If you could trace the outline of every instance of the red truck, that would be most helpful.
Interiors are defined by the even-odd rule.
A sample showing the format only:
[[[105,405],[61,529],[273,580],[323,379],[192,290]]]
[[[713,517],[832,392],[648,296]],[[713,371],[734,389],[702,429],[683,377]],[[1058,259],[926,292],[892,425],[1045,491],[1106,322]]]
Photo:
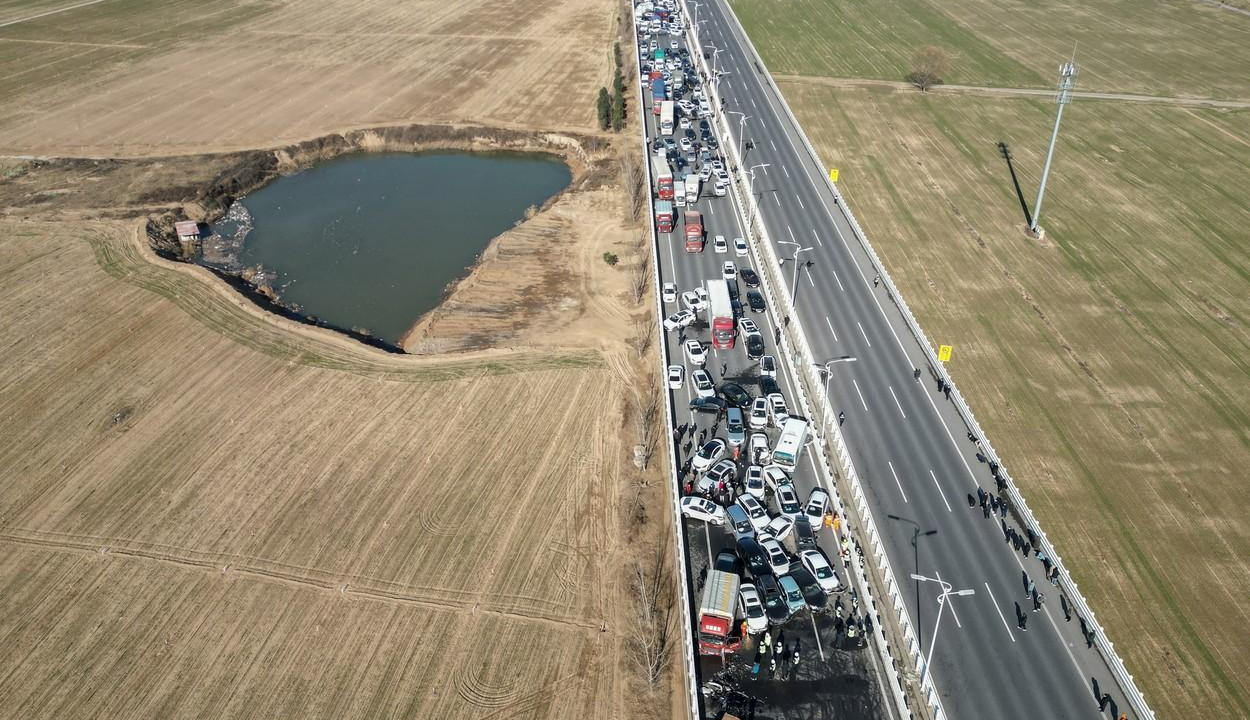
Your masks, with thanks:
[[[656,195],[659,199],[666,200],[672,200],[674,196],[674,184],[673,175],[668,162],[665,158],[653,155],[652,158],[652,171],[655,179],[656,187]]]
[[[736,651],[741,645],[742,637],[735,630],[735,615],[741,579],[735,574],[717,570],[710,570],[703,589],[703,593],[699,608],[699,653],[705,655],[722,655]]]
[[[685,250],[687,253],[698,252],[702,252],[704,248],[704,238],[701,213],[697,211],[688,210],[685,215]]]
[[[668,233],[672,231],[674,222],[673,205],[671,201],[665,200],[660,200],[655,202],[655,216],[658,232]]]
[[[709,298],[709,307],[708,316],[711,327],[711,336],[713,347],[717,349],[733,349],[736,333],[736,326],[732,303],[727,281],[723,279],[707,280],[706,286]]]

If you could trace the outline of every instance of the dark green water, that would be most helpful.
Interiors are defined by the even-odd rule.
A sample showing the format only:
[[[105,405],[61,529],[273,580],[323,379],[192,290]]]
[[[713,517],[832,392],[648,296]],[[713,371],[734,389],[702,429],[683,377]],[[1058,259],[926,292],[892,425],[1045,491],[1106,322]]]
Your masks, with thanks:
[[[514,154],[425,154],[391,153],[346,155],[293,176],[280,178],[237,202],[225,219],[212,227],[213,232],[228,239],[229,251],[212,264],[239,267],[263,266],[283,302],[338,327],[363,329],[394,344],[420,316],[438,305],[448,284],[464,276],[492,239],[514,225],[531,205],[540,205],[567,186],[572,176],[566,165],[547,156]]]

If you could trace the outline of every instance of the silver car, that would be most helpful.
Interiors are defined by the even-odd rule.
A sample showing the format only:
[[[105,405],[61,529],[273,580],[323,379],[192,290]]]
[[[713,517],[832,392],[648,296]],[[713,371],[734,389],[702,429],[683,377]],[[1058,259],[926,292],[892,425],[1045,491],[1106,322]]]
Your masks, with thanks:
[[[729,407],[726,413],[726,421],[727,439],[730,447],[739,447],[746,441],[746,432],[742,410],[736,407]]]

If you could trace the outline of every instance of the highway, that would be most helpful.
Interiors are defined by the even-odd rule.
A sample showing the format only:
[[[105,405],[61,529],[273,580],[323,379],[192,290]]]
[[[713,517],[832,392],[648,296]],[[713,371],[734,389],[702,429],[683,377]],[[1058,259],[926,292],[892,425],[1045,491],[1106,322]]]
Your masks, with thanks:
[[[1057,590],[1045,581],[1041,562],[1017,552],[1005,541],[999,518],[985,519],[979,507],[970,508],[967,500],[979,487],[994,493],[995,483],[954,410],[937,389],[921,349],[882,286],[875,284],[875,270],[823,180],[825,170],[814,163],[723,0],[702,0],[688,17],[698,23],[698,38],[723,74],[718,85],[730,129],[745,136],[743,164],[753,168],[752,190],[787,284],[791,281],[796,243],[803,248],[794,295],[797,314],[814,355],[820,360],[851,356],[857,361],[832,365],[828,391],[834,408],[846,414],[842,431],[884,541],[889,561],[903,584],[913,572],[974,593],[948,599],[929,669],[945,716],[951,718],[1103,718],[1094,695],[1093,681],[1134,717],[1100,658],[1083,643],[1075,620],[1065,622]],[[917,582],[906,605],[927,656],[939,610],[937,582]],[[1037,613],[1024,588],[1030,578],[1047,597]],[[717,231],[715,214],[709,224],[709,240]],[[1025,630],[1017,627],[1020,613],[1026,620]]]

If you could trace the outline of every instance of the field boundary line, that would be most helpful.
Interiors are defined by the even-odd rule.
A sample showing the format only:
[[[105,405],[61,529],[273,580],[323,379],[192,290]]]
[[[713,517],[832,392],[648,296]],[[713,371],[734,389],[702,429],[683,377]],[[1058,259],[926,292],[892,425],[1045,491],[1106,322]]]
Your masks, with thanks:
[[[105,2],[107,0],[87,0],[87,1],[70,6],[47,11],[26,17],[0,23],[0,28],[6,27],[69,11]]]
[[[693,580],[687,561],[687,543],[680,511],[679,480],[677,474],[678,442],[668,428],[676,426],[677,419],[670,392],[665,386],[662,391],[668,422],[665,427],[666,445],[669,450],[668,481],[670,504],[670,518],[676,541],[673,545],[681,580],[677,585],[680,589],[681,601],[680,609],[683,626],[682,639],[689,716],[691,720],[698,720],[703,717],[693,639],[697,630],[690,587]],[[661,288],[660,239],[656,229],[652,170],[647,135],[647,125],[644,113],[646,107],[643,86],[637,69],[630,80],[636,90],[639,139],[643,150],[643,172],[647,182],[646,192],[648,216],[646,222],[651,239],[650,247],[651,261],[654,269],[653,296],[656,312],[654,332],[658,341],[659,377],[665,377],[670,360],[662,323],[664,312]],[[634,4],[629,2],[629,28],[633,49],[633,67],[640,67],[640,48]]]
[[[112,556],[136,560],[149,560],[186,569],[196,568],[224,575],[246,576],[258,580],[338,592],[342,594],[406,605],[446,610],[462,615],[485,614],[561,628],[576,627],[587,633],[602,633],[602,624],[575,618],[531,615],[477,605],[467,606],[461,601],[397,590],[388,590],[381,586],[389,584],[404,588],[412,587],[388,581],[356,575],[341,574],[226,553],[206,552],[175,548],[179,553],[134,546],[169,547],[140,541],[120,541],[135,543],[130,546],[118,544],[118,539],[100,538],[65,535],[49,538],[40,536],[50,534],[40,531],[20,530],[0,533],[0,543],[7,542],[64,554]],[[271,562],[281,569],[267,568],[259,565],[235,564],[230,560]],[[470,595],[469,591],[450,591]],[[353,586],[352,581],[367,583]]]
[[[980,439],[981,447],[989,460],[999,464],[1014,509],[1027,526],[1035,528],[1042,548],[1061,571],[1061,588],[1072,601],[1078,615],[1086,618],[1095,637],[1095,646],[1137,715],[1146,720],[1155,720],[1155,715],[1103,629],[1056,551],[1030,509],[952,379],[938,359],[934,348],[908,306],[835,184],[825,172],[818,154],[737,17],[730,7],[723,9],[734,22],[763,71],[763,75],[792,125],[796,130],[826,187],[830,191],[859,244],[881,276],[891,300],[902,316],[909,330],[925,354],[931,373],[935,373],[951,386],[955,408],[971,432]],[[938,693],[932,693],[930,697],[937,701]]]

